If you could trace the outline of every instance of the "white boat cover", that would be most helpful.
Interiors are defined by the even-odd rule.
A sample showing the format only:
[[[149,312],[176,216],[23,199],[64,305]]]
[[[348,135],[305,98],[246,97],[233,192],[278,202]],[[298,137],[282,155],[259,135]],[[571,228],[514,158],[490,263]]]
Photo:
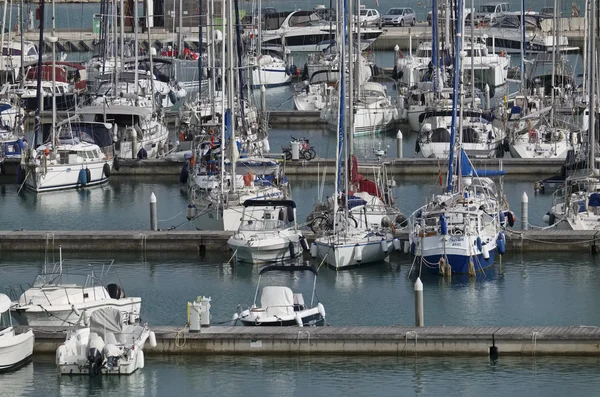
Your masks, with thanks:
[[[266,286],[262,289],[261,298],[261,308],[266,310],[268,316],[276,316],[293,314],[293,293],[291,289],[287,287],[275,286]]]
[[[115,308],[107,307],[93,311],[90,317],[90,332],[95,332],[106,340],[106,334],[110,333],[115,334],[122,334],[124,325],[121,311]]]

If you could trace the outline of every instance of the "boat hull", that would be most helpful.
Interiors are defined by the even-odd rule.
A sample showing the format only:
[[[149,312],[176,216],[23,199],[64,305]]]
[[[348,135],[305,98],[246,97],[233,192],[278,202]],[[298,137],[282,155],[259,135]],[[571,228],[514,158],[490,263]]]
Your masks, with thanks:
[[[25,184],[28,189],[38,192],[61,190],[99,185],[108,182],[108,177],[104,173],[104,165],[107,164],[112,168],[112,160],[82,164],[64,165],[55,165],[49,166],[45,172],[43,172],[41,166],[35,167],[31,173],[27,176]],[[80,183],[80,170],[84,168],[90,169],[91,178],[84,184]]]
[[[0,372],[6,372],[15,370],[28,363],[30,360],[33,353],[34,337],[33,332],[30,330],[24,333],[15,335],[14,330],[11,328],[3,331],[5,332],[0,335]]]
[[[118,300],[114,299],[94,301],[84,304],[78,304],[75,310],[67,304],[60,307],[42,307],[41,305],[19,306],[12,306],[11,311],[12,315],[21,325],[36,326],[68,326],[78,323],[82,313],[85,309],[87,318],[93,311],[107,307],[112,307],[120,310],[127,322],[130,317],[136,322],[139,317],[141,309],[141,298],[124,298]]]
[[[454,254],[450,254],[446,255],[447,263],[450,265],[452,273],[461,274],[469,274],[469,261],[473,260],[473,268],[475,272],[482,271],[494,265],[496,253],[496,249],[489,252],[489,258],[485,260],[483,254],[473,255],[473,256]],[[435,255],[428,255],[423,258],[427,264],[423,266],[423,269],[436,274],[440,273],[439,262],[443,255],[444,254],[437,254]],[[421,257],[417,256],[415,263],[415,266],[419,266],[421,262]]]
[[[323,258],[329,267],[336,269],[342,269],[356,267],[371,263],[380,262],[386,259],[392,251],[392,239],[386,242],[388,249],[384,251],[381,246],[381,240],[376,240],[367,242],[347,243],[346,244],[326,241],[325,239],[316,239],[315,243],[317,247],[319,258]]]
[[[279,262],[295,258],[302,254],[302,249],[299,242],[299,236],[289,236],[289,239],[285,238],[277,239],[280,240],[269,244],[264,241],[255,241],[241,240],[232,236],[228,242],[229,247],[235,254],[235,258],[239,261],[256,264],[261,263],[266,263]]]
[[[240,322],[245,326],[299,326],[295,318],[282,320],[274,319],[267,321],[256,321],[252,319],[247,319],[239,318]],[[300,317],[304,326],[324,326],[324,319],[319,312],[303,316],[301,315]]]

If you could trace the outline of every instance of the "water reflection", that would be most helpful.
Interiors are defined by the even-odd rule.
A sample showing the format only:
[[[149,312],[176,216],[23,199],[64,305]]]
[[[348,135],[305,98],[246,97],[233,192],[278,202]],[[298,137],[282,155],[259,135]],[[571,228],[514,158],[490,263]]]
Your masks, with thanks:
[[[35,390],[33,383],[34,383],[34,363],[28,363],[23,367],[14,372],[0,373],[0,386],[1,384],[0,395],[4,396],[19,397],[28,395]]]

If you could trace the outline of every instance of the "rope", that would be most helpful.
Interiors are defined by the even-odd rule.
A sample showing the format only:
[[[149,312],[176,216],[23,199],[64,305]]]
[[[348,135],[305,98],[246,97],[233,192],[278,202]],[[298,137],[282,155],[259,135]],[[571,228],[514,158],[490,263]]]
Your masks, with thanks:
[[[177,217],[182,214],[182,213],[186,211],[186,209],[184,209],[174,216],[170,218],[162,220],[158,220],[158,222],[165,222],[173,219]]]
[[[182,347],[186,344],[187,338],[187,333],[185,333],[186,329],[189,327],[189,323],[188,321],[176,334],[175,341],[175,345],[178,347]],[[183,334],[183,342],[180,342],[180,335]]]

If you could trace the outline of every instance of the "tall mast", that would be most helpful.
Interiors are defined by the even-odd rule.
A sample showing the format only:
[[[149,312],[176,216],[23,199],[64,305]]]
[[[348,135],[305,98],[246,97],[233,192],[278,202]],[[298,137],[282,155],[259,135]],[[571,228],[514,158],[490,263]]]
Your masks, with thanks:
[[[55,2],[56,1],[52,0],[52,33],[51,37],[52,47],[52,145],[54,146],[56,138],[56,62],[56,43],[57,39],[55,29]],[[38,70],[38,74],[42,72],[42,70]]]
[[[439,66],[438,61],[438,52],[437,29],[437,25],[438,13],[437,9],[438,7],[437,0],[432,0],[432,64],[434,73],[433,78],[433,82],[434,94],[438,92],[438,70]]]
[[[596,74],[596,15],[596,0],[590,0],[589,27],[589,35],[590,39],[589,48],[589,85],[588,89],[589,101],[589,116],[588,133],[589,149],[588,153],[589,157],[588,162],[588,168],[591,172],[595,172],[595,155],[596,111],[596,88],[595,84]]]
[[[461,61],[460,58],[462,39],[462,11],[463,5],[462,0],[457,0],[456,27],[455,48],[453,74],[454,72],[453,81],[452,114],[450,141],[450,146],[447,181],[447,191],[452,193],[453,187],[453,166],[455,154],[454,152],[456,141],[457,120],[459,85],[459,77]]]
[[[135,59],[134,64],[134,91],[137,101],[139,79],[138,81],[138,64],[137,60],[139,52],[138,31],[138,0],[134,0],[134,19],[133,23],[134,29],[134,55]]]
[[[340,9],[342,14],[341,25],[339,32],[339,36],[341,39],[340,52],[339,77],[338,124],[338,131],[336,151],[336,168],[337,174],[334,183],[333,216],[334,222],[334,229],[337,222],[338,199],[340,195],[341,177],[341,172],[344,160],[342,156],[342,150],[344,142],[345,126],[345,78],[346,61],[345,63],[346,45],[346,0],[339,0],[344,5],[338,4],[338,11],[337,15],[340,15]]]
[[[221,0],[221,5],[222,34],[221,47],[221,65],[220,69],[221,79],[221,145],[220,143],[221,151],[221,158],[220,165],[221,181],[220,185],[221,193],[221,197],[224,197],[225,164],[225,116],[226,112],[225,105],[225,93],[223,85],[225,81],[224,67],[225,67],[225,31],[226,26],[225,24],[226,20],[225,13],[226,12],[225,5],[225,0]],[[235,186],[235,174],[231,173],[234,181],[233,185]],[[216,67],[211,78],[215,79]]]
[[[21,45],[21,49],[25,48],[24,47],[24,31],[23,29],[24,25],[23,20],[24,4],[24,0],[21,0],[20,5],[20,18],[19,25],[20,23],[19,30],[21,35],[20,37]],[[21,51],[20,58],[20,88],[23,89],[25,80],[24,77],[24,53],[25,52]]]
[[[520,51],[521,53],[520,65],[521,75],[521,86],[524,87],[526,86],[525,81],[525,69],[526,43],[525,39],[526,35],[525,14],[525,0],[521,0],[521,34],[522,34]]]
[[[44,43],[44,0],[40,0],[40,30],[39,34],[38,55],[38,65],[37,84],[36,93],[38,101],[38,107],[35,113],[34,145],[37,145],[38,141],[38,137],[41,131],[41,115],[40,113],[43,108],[43,97],[41,93],[42,77],[42,62]]]
[[[235,137],[236,127],[235,102],[235,90],[234,59],[234,48],[233,13],[233,0],[229,0],[228,4],[227,31],[228,76],[227,81],[228,94],[227,99],[228,106],[230,113],[230,129],[229,133],[230,137],[230,145],[233,153],[236,153],[237,149],[237,145]],[[232,155],[231,159],[232,167],[232,178],[235,178],[231,188],[235,191],[236,163],[237,159]]]
[[[556,54],[558,42],[557,22],[558,14],[558,4],[557,0],[554,0],[554,7],[552,25],[553,32],[552,41],[553,45],[552,54],[552,68],[551,85],[552,89],[551,96],[551,113],[550,120],[551,126],[554,126],[554,119],[555,111],[554,113],[555,101],[555,85],[556,79],[555,75],[556,71]]]
[[[354,43],[353,34],[354,30],[352,12],[353,0],[344,0],[343,18],[344,22],[342,30],[342,34],[346,37],[347,35],[348,51],[348,70],[349,76],[348,80],[349,84],[348,91],[349,100],[348,104],[349,108],[348,113],[348,132],[346,146],[353,147],[354,125],[354,65]],[[341,63],[346,63],[346,56],[340,58]],[[346,15],[349,14],[350,18]]]

